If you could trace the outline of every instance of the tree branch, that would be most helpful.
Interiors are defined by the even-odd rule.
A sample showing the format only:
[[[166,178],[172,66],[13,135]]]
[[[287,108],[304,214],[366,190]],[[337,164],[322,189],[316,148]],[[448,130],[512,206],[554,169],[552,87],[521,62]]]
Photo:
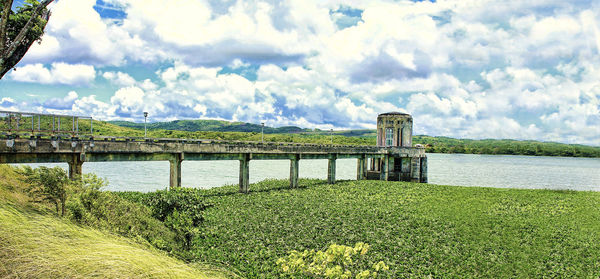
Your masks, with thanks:
[[[7,28],[7,24],[9,19],[9,15],[12,7],[13,0],[3,0],[1,1],[3,10],[2,12],[2,16],[0,19],[0,56],[3,56],[5,49]]]
[[[12,56],[17,47],[22,44],[25,37],[31,26],[36,18],[41,15],[41,11],[49,4],[55,0],[45,0],[39,4],[32,13],[32,14],[25,26],[21,29],[19,33],[3,56],[8,57]]]

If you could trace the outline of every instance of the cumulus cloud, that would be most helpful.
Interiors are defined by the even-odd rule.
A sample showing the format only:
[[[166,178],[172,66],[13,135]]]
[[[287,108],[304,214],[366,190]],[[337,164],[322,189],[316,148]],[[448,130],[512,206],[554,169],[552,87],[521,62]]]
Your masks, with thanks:
[[[95,78],[96,74],[94,67],[89,65],[79,64],[52,63],[51,67],[47,68],[41,64],[31,64],[20,67],[9,73],[10,78],[16,81],[25,82],[47,84],[85,85],[89,85]]]
[[[53,13],[41,45],[35,45],[23,60],[27,64],[10,73],[11,80],[47,84],[93,84],[96,70],[117,89],[87,96],[66,97],[48,101],[47,107],[70,109],[108,119],[137,120],[142,111],[153,111],[154,120],[190,118],[213,118],[254,122],[266,120],[273,125],[295,125],[324,128],[372,128],[378,112],[402,111],[414,114],[416,133],[476,138],[503,137],[600,144],[600,80],[600,42],[599,7],[586,1],[518,1],[498,3],[490,0],[479,1],[401,2],[377,1],[176,1],[165,6],[163,1],[110,0],[111,7],[123,11],[123,19],[102,18],[94,8],[94,0],[60,0],[51,7]],[[124,65],[144,65],[146,76],[131,72]]]

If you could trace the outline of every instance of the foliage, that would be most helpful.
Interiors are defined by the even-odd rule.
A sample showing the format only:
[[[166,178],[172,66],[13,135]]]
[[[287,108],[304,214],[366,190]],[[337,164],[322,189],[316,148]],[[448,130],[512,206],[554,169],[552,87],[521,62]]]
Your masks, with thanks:
[[[69,189],[72,184],[65,170],[59,167],[50,168],[42,166],[34,169],[29,166],[24,166],[18,171],[25,176],[25,182],[30,184],[28,192],[33,201],[38,202],[48,201],[55,205],[56,213],[63,217],[65,210],[65,206]]]
[[[576,157],[600,157],[600,147],[596,147],[572,144],[565,144],[550,142],[527,141],[487,139],[482,140],[456,139],[445,137],[421,136],[413,137],[413,143],[426,146],[426,152],[433,153],[455,153],[478,154],[505,155],[553,156]]]
[[[138,204],[125,200],[114,193],[100,190],[102,186],[106,185],[106,182],[93,174],[84,174],[81,184],[75,196],[67,205],[69,216],[74,222],[99,229],[111,231],[120,235],[140,240],[142,242],[147,241],[158,248],[169,251],[173,251],[178,248],[175,244],[175,233],[171,232],[163,223],[152,216],[151,211],[147,208]]]
[[[175,232],[177,242],[186,250],[192,246],[192,240],[200,234],[203,217],[203,211],[210,206],[198,192],[192,189],[182,188],[175,188],[170,190],[163,190],[145,194],[124,192],[119,194],[121,197],[141,203],[149,208],[153,217],[163,222],[165,226]]]
[[[16,12],[11,9],[13,0],[5,0],[0,2],[0,79],[19,62],[34,42],[40,40],[43,34],[43,30],[49,18],[50,14],[46,7],[52,0],[45,0],[41,2],[34,0],[25,0],[22,6],[17,7]]]
[[[595,277],[600,269],[600,215],[600,193],[564,191],[506,189],[446,186],[398,182],[372,181],[347,181],[330,185],[321,180],[301,180],[299,189],[289,189],[287,180],[272,180],[250,185],[252,192],[248,194],[238,194],[236,185],[196,191],[215,206],[205,209],[201,237],[196,238],[192,250],[197,260],[214,263],[228,263],[248,278],[281,278],[281,266],[276,263],[278,259],[289,255],[289,251],[319,250],[333,243],[370,243],[369,251],[364,257],[365,262],[376,263],[383,260],[389,269],[383,277],[396,278],[452,278],[471,277],[486,278]]]
[[[288,256],[280,258],[276,262],[284,273],[295,275],[307,275],[312,277],[338,279],[337,278],[345,279],[354,278],[358,279],[377,278],[380,273],[390,269],[383,261],[371,264],[361,262],[369,249],[369,245],[365,243],[359,242],[354,247],[342,245],[332,244],[324,251],[316,251],[312,249],[301,252],[294,250]]]

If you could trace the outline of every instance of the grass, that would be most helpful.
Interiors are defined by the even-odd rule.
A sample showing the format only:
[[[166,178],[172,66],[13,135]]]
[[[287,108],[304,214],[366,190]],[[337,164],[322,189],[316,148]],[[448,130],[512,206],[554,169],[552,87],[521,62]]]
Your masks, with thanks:
[[[23,191],[27,186],[20,178],[14,167],[0,164],[0,278],[228,278],[230,272],[199,264],[188,264],[168,256],[165,252],[157,250],[142,239],[132,239],[72,223],[66,218],[60,218],[45,204],[30,203],[30,199]]]
[[[24,211],[9,205],[0,205],[0,251],[0,277],[5,278],[160,278],[226,278],[221,271],[213,270],[201,266],[195,267],[169,257],[162,252],[139,244],[131,240],[71,224],[55,217],[30,211]]]
[[[287,181],[271,180],[252,185],[250,194],[238,194],[235,185],[208,190],[198,190],[213,206],[205,211],[202,236],[196,239],[196,259],[206,262],[228,263],[249,278],[272,278],[281,276],[275,260],[294,250],[316,249],[321,250],[333,243],[351,246],[358,242],[365,242],[371,245],[369,260],[373,262],[383,261],[390,266],[390,278],[417,278],[428,277],[443,278],[464,277],[485,278],[600,277],[600,193],[591,192],[503,189],[447,186],[379,181],[349,181],[328,185],[319,180],[301,180],[301,189],[287,189]]]

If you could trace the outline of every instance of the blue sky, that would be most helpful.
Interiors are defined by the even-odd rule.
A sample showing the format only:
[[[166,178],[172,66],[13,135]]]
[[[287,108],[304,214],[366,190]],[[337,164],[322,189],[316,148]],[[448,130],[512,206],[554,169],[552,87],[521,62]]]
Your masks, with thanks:
[[[463,138],[511,138],[600,145],[600,4],[596,1],[567,1],[549,0],[527,1],[466,0],[460,1],[318,1],[296,0],[283,1],[189,0],[166,1],[104,0],[58,0],[50,6],[52,15],[41,44],[35,44],[20,63],[0,81],[0,109],[90,115],[97,119],[143,121],[143,111],[149,111],[152,122],[182,119],[222,119],[266,124],[272,126],[294,125],[320,129],[374,128],[377,114],[390,111],[408,112],[414,116],[415,133]]]

